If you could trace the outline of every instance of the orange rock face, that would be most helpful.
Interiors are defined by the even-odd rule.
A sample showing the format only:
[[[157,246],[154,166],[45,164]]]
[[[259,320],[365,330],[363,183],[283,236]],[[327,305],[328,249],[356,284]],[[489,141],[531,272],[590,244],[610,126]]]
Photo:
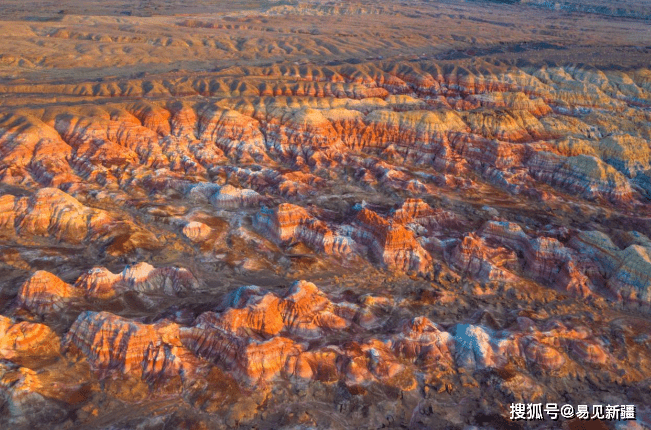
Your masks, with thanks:
[[[651,428],[651,330],[651,57],[648,2],[637,0],[547,0],[439,2],[425,1],[163,1],[127,2],[65,0],[38,3],[0,0],[0,273],[0,429],[323,429],[441,429],[573,427],[573,420],[516,422],[508,417],[511,404],[636,405],[636,420],[605,420],[610,428]]]
[[[404,225],[413,224],[417,224],[427,229],[429,233],[435,235],[445,229],[453,228],[457,228],[463,224],[463,219],[453,212],[433,208],[421,199],[406,199],[398,209],[393,212],[391,219]]]
[[[45,188],[40,190],[30,198],[16,198],[10,195],[3,196],[1,205],[3,212],[1,216],[3,220],[2,224],[9,235],[24,237],[34,236],[41,237],[48,237],[72,243],[78,243],[91,238],[100,238],[108,233],[112,223],[110,215],[104,211],[97,211],[85,207],[71,196],[55,188]]]
[[[334,305],[312,284],[303,281],[294,285],[283,299],[268,293],[263,295],[258,287],[242,287],[231,294],[224,304],[227,308],[220,314],[211,312],[200,315],[194,327],[180,329],[180,339],[187,348],[252,381],[275,378],[283,375],[300,380],[334,381],[343,378],[351,383],[367,383],[371,381],[382,381],[410,390],[414,383],[410,371],[401,360],[406,360],[429,372],[435,369],[471,366],[498,368],[505,366],[510,356],[520,356],[548,372],[559,372],[572,359],[590,363],[602,363],[606,356],[600,342],[584,329],[570,330],[561,325],[538,329],[530,319],[522,319],[519,326],[499,334],[481,326],[460,325],[447,332],[425,317],[419,317],[403,323],[401,331],[383,341],[375,338],[364,344],[348,343],[342,347],[330,346],[306,350],[304,345],[291,340],[292,336],[309,337],[318,332],[320,336],[346,329],[350,323],[335,324],[327,309],[345,304]]]
[[[358,229],[355,234],[358,240],[368,246],[373,256],[388,266],[404,270],[414,270],[418,272],[425,272],[431,262],[431,257],[417,241],[413,233],[401,225],[385,219],[369,209],[364,208],[359,211],[355,219],[354,224]]]
[[[67,305],[96,301],[104,301],[115,298],[128,292],[142,294],[166,295],[172,297],[187,293],[197,288],[200,284],[187,269],[171,267],[156,268],[146,263],[140,263],[133,266],[128,266],[119,274],[115,274],[104,268],[94,268],[89,270],[77,279],[73,285],[68,284],[49,272],[39,271],[33,274],[22,286],[17,297],[18,305],[39,314],[62,312]]]
[[[300,345],[280,334],[285,333],[310,338],[318,337],[328,331],[344,329],[351,323],[336,314],[336,308],[314,284],[302,281],[294,284],[285,297],[281,298],[270,293],[263,294],[255,287],[242,287],[231,294],[226,304],[228,308],[220,315],[210,312],[199,316],[197,327],[182,330],[182,338],[185,346],[201,355],[223,363],[238,370],[251,380],[264,379],[276,376],[280,370],[284,368],[289,355],[295,355],[303,349]]]
[[[409,360],[427,365],[440,364],[451,364],[452,360],[453,340],[447,332],[442,331],[433,323],[428,319],[424,317],[417,317],[410,321],[404,324],[401,336],[394,343],[393,348],[397,355],[405,358]]]
[[[111,372],[130,373],[146,379],[169,378],[191,370],[196,360],[184,350],[179,339],[179,328],[174,324],[164,321],[154,325],[139,324],[108,313],[85,312],[79,316],[66,336],[65,343],[67,347],[74,346],[86,357],[93,368],[101,377],[108,376]]]
[[[0,344],[0,356],[6,360],[10,360],[19,364],[25,362],[47,360],[57,356],[59,353],[60,341],[58,336],[46,325],[26,322],[15,322],[8,318],[4,317],[0,317],[0,333],[2,334]]]
[[[255,226],[261,231],[270,233],[274,239],[280,242],[290,242],[299,241],[304,243],[318,251],[328,254],[349,254],[352,250],[353,244],[350,238],[336,234],[325,223],[314,218],[302,207],[290,204],[282,204],[274,210],[263,209],[254,219]]]
[[[38,313],[44,313],[57,311],[61,311],[67,302],[74,300],[80,296],[81,291],[79,291],[56,276],[46,271],[37,271],[23,284],[18,295],[19,304],[24,307]]]
[[[523,271],[529,276],[540,282],[548,284],[580,296],[586,297],[592,294],[593,285],[586,273],[587,268],[583,267],[578,256],[570,248],[566,247],[557,239],[548,237],[529,238],[518,224],[505,222],[489,221],[481,227],[480,232],[483,237],[493,241],[498,242],[521,254],[522,258],[520,265]]]
[[[505,268],[506,265],[511,265],[517,261],[517,257],[513,252],[503,248],[497,248],[489,247],[481,237],[471,234],[464,238],[452,252],[450,259],[451,263],[461,271],[465,273],[468,273],[481,279],[506,281],[515,279],[515,275]]]

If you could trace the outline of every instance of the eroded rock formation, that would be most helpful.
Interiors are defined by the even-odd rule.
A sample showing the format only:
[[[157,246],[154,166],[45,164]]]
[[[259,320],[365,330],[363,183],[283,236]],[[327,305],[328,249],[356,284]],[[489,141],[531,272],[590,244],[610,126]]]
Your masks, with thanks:
[[[231,428],[509,428],[509,403],[637,404],[637,421],[606,423],[613,428],[651,428],[648,376],[651,372],[648,320],[651,299],[651,81],[647,15],[640,1],[564,0],[554,3],[524,0],[501,7],[484,2],[305,2],[220,2],[136,2],[129,4],[67,0],[31,4],[10,0],[1,2],[0,96],[0,428],[212,429]]]
[[[77,279],[73,285],[68,284],[56,276],[46,271],[35,272],[22,286],[17,297],[18,305],[40,314],[62,312],[67,305],[83,302],[104,301],[115,298],[128,292],[146,295],[152,295],[150,299],[155,300],[155,295],[166,295],[170,298],[185,294],[197,289],[199,282],[187,269],[172,267],[155,268],[147,263],[139,263],[133,266],[127,266],[120,274],[114,274],[105,268],[99,267],[91,269]]]

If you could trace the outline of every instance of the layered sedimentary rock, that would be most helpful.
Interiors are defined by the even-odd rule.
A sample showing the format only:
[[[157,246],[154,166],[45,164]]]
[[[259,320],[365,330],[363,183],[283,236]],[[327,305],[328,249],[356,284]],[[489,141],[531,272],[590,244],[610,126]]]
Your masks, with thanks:
[[[513,222],[495,221],[488,221],[481,228],[480,233],[484,238],[491,239],[502,243],[512,248],[516,248],[517,249],[524,246],[528,242],[529,238],[522,229],[519,224]]]
[[[198,319],[195,327],[181,330],[183,344],[196,353],[221,363],[229,368],[246,376],[249,380],[266,379],[275,376],[284,368],[288,357],[300,353],[302,347],[280,333],[285,332],[300,336],[314,337],[326,330],[340,330],[348,326],[349,322],[336,315],[335,307],[313,284],[303,281],[295,283],[284,298],[270,293],[263,294],[258,287],[243,287],[233,292],[227,299],[225,305],[229,307],[220,315],[213,313],[202,314]],[[261,337],[251,337],[252,332]]]
[[[554,277],[557,273],[560,266],[571,259],[567,249],[555,238],[540,237],[530,241],[527,256],[527,268],[537,275],[537,277],[544,279],[549,279]]]
[[[614,168],[595,156],[581,155],[570,157],[563,157],[544,152],[538,152],[527,163],[532,176],[537,179],[590,199],[602,197],[619,201],[626,201],[632,198],[633,192],[629,183],[623,175]]]
[[[146,294],[160,294],[173,297],[188,293],[197,288],[200,284],[188,269],[172,267],[155,268],[147,263],[139,263],[133,266],[127,266],[120,274],[115,274],[104,268],[100,267],[91,269],[79,277],[73,285],[68,284],[53,274],[43,271],[37,271],[22,285],[17,297],[18,305],[37,313],[41,314],[64,311],[67,304],[78,303],[85,301],[109,300],[127,292]]]
[[[322,330],[346,328],[349,323],[337,315],[336,306],[311,282],[299,281],[292,286],[284,297],[279,297],[271,293],[261,294],[252,294],[255,290],[244,287],[244,291],[238,289],[230,295],[226,305],[230,308],[222,314],[219,320],[220,327],[230,332],[241,334],[251,330],[265,336],[273,336],[284,330],[307,337],[312,337],[320,335]]]
[[[550,346],[540,343],[534,340],[527,343],[524,352],[526,359],[539,365],[547,371],[554,371],[560,369],[565,364],[566,360],[562,354],[556,349]]]
[[[517,92],[495,92],[491,93],[485,93],[473,94],[466,98],[466,102],[472,104],[472,107],[485,107],[494,108],[499,107],[526,111],[538,117],[551,113],[552,109],[540,98],[536,98],[532,99],[528,97],[523,93]]]
[[[616,246],[606,234],[598,231],[581,231],[572,238],[568,244],[597,264],[603,272],[604,277],[609,277],[616,269],[620,263],[620,248]]]
[[[443,331],[434,323],[427,318],[423,317],[417,317],[410,321],[404,324],[400,336],[393,341],[393,349],[398,356],[406,358],[417,363],[426,365],[443,364],[449,365],[453,362],[452,353],[454,349],[454,340],[450,333]]]
[[[635,177],[638,171],[648,170],[651,159],[651,149],[648,141],[638,137],[625,134],[621,135],[612,135],[599,141],[598,148],[600,154],[604,161],[629,177]]]
[[[648,162],[643,135],[607,135],[584,121],[566,118],[557,106],[568,97],[536,84],[520,92],[524,88],[448,73],[427,84],[418,70],[400,80],[385,78],[383,92],[417,90],[414,96],[386,95],[354,100],[285,99],[266,103],[249,99],[226,103],[228,110],[206,105],[140,103],[97,110],[91,117],[74,113],[23,119],[28,150],[6,152],[16,166],[2,170],[3,183],[38,188],[35,183],[59,187],[77,196],[84,187],[97,188],[84,203],[56,188],[1,197],[3,233],[14,240],[45,238],[59,244],[119,243],[107,253],[115,257],[159,238],[110,213],[113,198],[149,222],[161,222],[180,237],[197,245],[197,255],[208,255],[207,249],[240,245],[234,237],[247,239],[245,253],[258,248],[271,255],[266,237],[287,249],[300,249],[299,242],[306,244],[315,256],[332,255],[342,261],[359,254],[374,266],[391,272],[436,273],[431,279],[455,279],[457,273],[470,277],[463,282],[490,281],[508,288],[524,279],[581,297],[601,294],[604,286],[626,302],[649,303],[649,243],[642,234],[620,233],[614,243],[604,233],[563,229],[557,220],[538,233],[534,222],[525,230],[516,222],[507,205],[532,204],[588,200],[595,204],[641,208]],[[100,378],[125,374],[156,384],[192,379],[192,374],[215,365],[249,389],[257,384],[336,382],[363,392],[373,384],[415,394],[425,387],[443,390],[481,385],[473,376],[454,377],[456,373],[494,372],[506,376],[493,385],[500,393],[518,399],[541,399],[544,385],[527,375],[538,371],[555,381],[585,366],[606,368],[620,359],[599,334],[561,324],[519,319],[518,325],[500,329],[498,323],[439,322],[414,313],[426,300],[405,311],[395,311],[403,302],[368,295],[352,301],[330,298],[309,283],[297,283],[284,295],[253,287],[235,290],[212,312],[165,310],[177,323],[159,319],[147,324],[109,313],[82,313],[66,332],[65,358],[81,353]],[[199,282],[186,270],[137,264],[118,274],[102,268],[91,269],[71,285],[45,270],[35,272],[22,284],[15,301],[23,315],[53,315],[92,305],[95,310],[118,305],[131,309],[134,292],[147,310],[196,290]],[[28,384],[30,372],[8,372],[3,393],[22,415],[20,393],[40,393],[41,385]],[[24,348],[14,326],[27,324],[10,322],[2,352],[4,359],[26,364],[25,356],[40,354]],[[35,340],[44,361],[58,357],[58,337],[46,333]],[[396,193],[390,202],[366,206],[355,193]],[[39,135],[66,157],[45,164]],[[237,263],[243,274],[257,266],[235,260],[231,249],[211,258]],[[319,199],[321,189],[338,196],[341,189],[350,194],[344,204]],[[475,211],[466,204],[478,195],[492,197],[491,205]],[[440,272],[428,250],[443,258],[456,274]],[[219,224],[239,226],[237,235],[226,233],[223,245],[218,238]],[[581,103],[609,108],[607,96],[580,99]],[[136,233],[144,236],[131,248],[118,245]],[[252,226],[263,238],[247,236],[250,210]],[[206,206],[219,212],[219,221],[207,217]],[[463,198],[453,203],[444,194],[455,191]],[[495,293],[488,288],[474,288],[487,297]],[[9,142],[15,129],[10,127],[3,140]],[[262,202],[272,207],[252,210]]]
[[[455,361],[457,366],[472,369],[490,367],[500,367],[499,357],[495,352],[494,340],[484,327],[472,325],[458,325],[455,331]]]
[[[328,154],[344,147],[331,123],[317,110],[309,108],[287,111],[273,111],[267,123],[266,128],[267,143],[274,153],[278,153],[281,157],[291,159],[297,166],[308,165],[316,167],[325,167],[330,163],[324,161]]]
[[[304,352],[289,359],[286,368],[286,373],[292,377],[301,380],[316,380],[326,382],[331,382],[342,379],[351,384],[378,382],[407,391],[413,390],[415,386],[415,380],[409,369],[402,364],[393,354],[386,343],[376,340],[361,344],[354,342],[346,344],[343,348],[327,347],[317,351]]]
[[[208,201],[217,208],[222,209],[232,209],[243,208],[256,205],[264,199],[257,192],[251,189],[239,188],[227,184],[222,186],[210,183],[200,183],[191,185],[186,193],[191,199],[201,201]]]
[[[2,137],[2,153],[4,162],[0,170],[3,183],[16,184],[75,187],[81,180],[70,165],[65,161],[65,154],[70,152],[72,148],[60,138],[56,131],[39,120],[29,116],[17,116],[4,114],[1,118],[0,124],[5,132]]]
[[[433,163],[438,166],[453,167],[459,158],[452,152],[449,146],[450,139],[458,133],[467,132],[469,127],[454,112],[433,112],[419,111],[399,113],[379,110],[371,113],[366,119],[367,125],[360,140],[371,148],[378,148],[384,151],[394,152],[405,158],[420,162]]]
[[[84,312],[77,319],[66,335],[65,344],[68,349],[73,346],[85,356],[95,371],[102,377],[108,376],[113,372],[135,375],[144,379],[170,378],[186,372],[191,372],[196,363],[196,359],[184,349],[179,340],[179,327],[172,323],[165,321],[150,325],[133,322],[105,312]]]
[[[13,368],[0,363],[0,391],[3,401],[6,406],[6,413],[4,418],[13,426],[22,427],[27,427],[35,421],[50,423],[62,422],[67,413],[64,407],[50,397],[51,392],[48,379],[40,377],[37,371],[25,367]]]
[[[18,301],[20,305],[39,313],[45,313],[57,311],[62,311],[67,303],[80,297],[81,291],[66,283],[55,275],[45,271],[37,271],[23,284],[18,295]]]
[[[631,245],[620,253],[621,264],[608,281],[608,286],[617,294],[626,300],[638,301],[647,303],[651,302],[651,248],[637,245]]]
[[[525,110],[512,109],[508,111],[497,110],[485,111],[479,110],[471,112],[467,115],[466,119],[473,133],[479,134],[490,139],[496,139],[501,141],[514,142],[523,142],[537,140],[542,140],[547,137],[542,124],[537,120],[535,116]]]
[[[0,315],[0,355],[3,359],[12,361],[16,363],[31,362],[42,360],[47,360],[57,356],[60,348],[60,339],[47,325],[25,322],[17,322]]]
[[[211,196],[210,200],[213,205],[219,208],[235,208],[249,205],[253,205],[257,203],[261,200],[261,196],[255,191],[248,189],[237,189],[226,184],[225,186],[221,187],[219,191]]]
[[[392,213],[391,219],[395,221],[406,225],[415,224],[419,225],[423,227],[433,234],[437,234],[443,230],[457,228],[463,225],[463,219],[453,212],[433,208],[423,200],[419,199],[406,199],[401,206]]]
[[[487,245],[484,239],[473,234],[469,234],[454,248],[449,258],[450,261],[460,272],[469,274],[478,278],[486,280],[497,280],[502,281],[515,280],[516,276],[508,270],[507,266],[512,265],[517,261],[517,257],[514,252],[508,250],[502,247],[496,248]]]
[[[573,293],[582,296],[591,295],[592,284],[585,273],[585,269],[580,263],[578,255],[554,238],[547,237],[529,238],[517,223],[498,221],[488,221],[479,229],[479,234],[484,238],[500,243],[521,254],[523,258],[521,269],[528,275],[538,281]]]
[[[602,0],[563,0],[551,8],[536,0],[497,8],[485,2],[263,2],[258,0],[223,2],[144,2],[41,2],[38,8],[10,0],[0,2],[0,31],[10,43],[0,44],[0,311],[0,428],[332,428],[509,428],[508,408],[511,403],[636,404],[638,426],[651,426],[645,405],[651,404],[648,314],[651,298],[651,127],[651,53],[641,0],[621,0],[616,9]]]
[[[199,126],[199,132],[202,139],[214,142],[229,156],[241,160],[252,160],[261,161],[267,159],[264,137],[260,131],[259,124],[252,118],[234,110],[227,110],[211,107],[207,107],[199,112],[197,120]]]
[[[173,295],[194,289],[198,286],[198,282],[189,270],[182,268],[171,267],[155,268],[149,264],[145,263],[139,263],[132,266],[127,266],[120,275],[122,284],[114,287],[117,291],[124,290],[128,290],[140,292],[156,292]],[[92,278],[92,272],[88,275]]]
[[[29,197],[18,197],[8,194],[0,197],[0,233],[6,240],[23,244],[38,243],[42,238],[54,243],[61,243],[75,246],[88,245],[90,242],[106,246],[106,252],[112,255],[119,255],[132,252],[136,249],[151,250],[160,248],[161,240],[152,233],[121,217],[114,217],[108,211],[87,207],[70,195],[58,189],[52,188],[42,188]]]
[[[608,236],[598,231],[584,231],[571,238],[570,244],[597,265],[597,269],[593,276],[606,280],[608,287],[616,294],[623,299],[638,302],[649,303],[649,292],[651,285],[651,280],[648,275],[649,271],[649,247],[636,244],[631,245],[622,250],[614,244]]]
[[[254,227],[260,231],[270,233],[277,242],[302,242],[316,250],[329,254],[347,254],[351,252],[354,245],[350,238],[339,234],[330,229],[326,223],[313,217],[303,208],[297,205],[284,203],[272,210],[264,208],[254,216]]]
[[[353,233],[357,240],[369,247],[372,256],[389,267],[420,272],[425,272],[431,263],[431,257],[417,241],[413,233],[402,225],[386,219],[369,209],[363,208],[357,214],[353,223],[357,229]]]
[[[616,76],[598,89],[589,79],[592,72],[543,68],[527,73],[484,63],[479,70],[460,69],[424,64],[388,64],[382,69],[369,64],[354,73],[339,68],[282,70],[272,68],[246,71],[286,79],[290,77],[301,84],[319,74],[316,86],[330,85],[328,80],[358,82],[377,88],[385,86],[389,93],[339,97],[327,94],[276,96],[256,89],[250,92],[261,99],[240,98],[245,91],[226,91],[243,83],[228,77],[199,83],[191,90],[212,85],[225,89],[220,95],[232,94],[233,100],[193,105],[179,100],[162,103],[140,101],[124,105],[115,104],[85,112],[75,109],[3,117],[7,151],[3,183],[16,184],[18,180],[70,190],[94,184],[118,190],[133,185],[159,191],[166,183],[203,181],[229,156],[233,162],[274,164],[274,160],[291,162],[294,169],[334,169],[354,151],[377,154],[389,161],[400,160],[428,165],[456,174],[465,172],[469,166],[489,180],[496,175],[514,182],[506,189],[519,194],[532,178],[589,199],[600,197],[623,202],[636,198],[634,187],[649,191],[643,173],[649,169],[648,136],[630,127],[604,138],[601,118],[585,118],[587,122],[563,114],[568,103],[621,111],[620,93],[629,91],[634,98],[645,92],[644,79],[636,76],[627,87],[621,87]],[[217,203],[231,206],[256,197],[246,190],[242,196],[227,188]],[[596,99],[568,100],[568,94],[576,90],[579,81],[601,94]],[[168,179],[142,178],[139,168],[167,170]],[[565,135],[583,140],[582,145],[565,145]],[[19,134],[23,145],[15,145],[11,139]],[[440,99],[422,101],[418,94]],[[415,97],[397,94],[416,90]],[[460,115],[450,108],[468,110]],[[515,172],[524,165],[528,170]],[[560,138],[555,144],[546,141]]]
[[[616,246],[608,236],[598,231],[582,231],[573,237],[569,245],[578,250],[592,264],[597,265],[588,274],[605,283],[618,297],[635,302],[649,303],[649,290],[651,286],[651,281],[647,275],[649,268],[649,245],[643,240],[641,245],[632,243],[623,250]]]
[[[186,224],[183,228],[182,233],[189,239],[194,242],[200,242],[206,239],[211,235],[212,229],[207,225],[203,223],[196,221],[191,221]]]
[[[199,324],[197,327],[182,329],[180,338],[184,346],[199,356],[216,362],[247,382],[255,382],[276,377],[284,367],[288,356],[297,354],[301,350],[300,346],[290,339],[282,336],[277,336],[268,340],[260,339],[242,339],[206,324]]]
[[[150,380],[157,380],[179,376],[187,379],[201,368],[197,356],[208,359],[234,375],[245,378],[250,383],[282,377],[298,380],[316,380],[332,382],[342,378],[352,384],[368,384],[376,381],[409,391],[415,388],[417,383],[410,368],[404,364],[404,359],[436,378],[458,368],[471,369],[503,369],[515,358],[523,358],[522,365],[542,369],[551,375],[558,374],[572,361],[600,365],[611,359],[602,341],[585,327],[578,326],[571,328],[557,320],[550,320],[542,325],[523,317],[508,329],[499,331],[479,324],[458,324],[446,331],[426,317],[418,317],[402,322],[399,331],[379,338],[375,336],[364,342],[347,342],[340,346],[330,345],[311,347],[300,339],[306,338],[323,339],[347,329],[352,322],[337,316],[339,306],[350,307],[350,303],[335,304],[313,284],[301,281],[294,284],[283,298],[263,291],[258,287],[242,287],[230,293],[224,300],[223,311],[202,313],[191,327],[183,327],[164,319],[152,324],[142,324],[104,312],[83,312],[67,333],[64,344],[68,353],[76,351],[86,356],[94,371],[101,377],[117,373]],[[520,394],[529,392],[527,387],[513,387]]]
[[[221,363],[253,380],[270,378],[277,375],[284,368],[288,355],[295,355],[302,350],[301,346],[280,333],[284,333],[312,338],[320,335],[329,330],[342,330],[351,323],[338,315],[335,307],[314,284],[302,281],[294,284],[283,298],[270,293],[264,294],[258,287],[243,287],[231,293],[224,304],[228,308],[220,314],[210,312],[200,315],[194,328],[183,329],[181,333],[183,344],[196,353]]]
[[[55,188],[45,188],[38,191],[31,197],[18,198],[11,195],[4,195],[0,203],[2,214],[2,226],[7,234],[26,237],[33,236],[50,237],[72,243],[79,243],[90,238],[101,238],[109,233],[116,226],[109,213],[85,207],[78,201],[71,196]]]
[[[304,345],[293,341],[290,337],[315,338],[346,329],[359,313],[352,304],[334,304],[313,284],[301,281],[294,284],[285,296],[281,298],[270,293],[263,294],[258,287],[243,287],[230,294],[223,305],[228,307],[221,314],[209,313],[200,315],[194,327],[181,329],[181,341],[191,350],[203,357],[209,358],[233,372],[243,375],[250,381],[273,378],[279,375],[287,375],[303,379],[332,381],[342,377],[358,382],[376,378],[380,380],[390,380],[405,369],[396,360],[386,345],[377,341],[364,345],[349,344],[343,349],[329,347],[305,352]]]
[[[519,329],[497,332],[489,328],[475,325],[459,325],[454,328],[455,361],[458,366],[469,368],[502,368],[507,366],[508,361],[516,357],[525,358],[533,366],[538,366],[548,372],[558,372],[572,360],[585,363],[598,364],[608,359],[602,342],[597,339],[584,327],[578,327],[572,330],[557,321],[549,321],[545,327],[537,327],[531,324],[531,320],[523,319],[518,322],[524,332]]]

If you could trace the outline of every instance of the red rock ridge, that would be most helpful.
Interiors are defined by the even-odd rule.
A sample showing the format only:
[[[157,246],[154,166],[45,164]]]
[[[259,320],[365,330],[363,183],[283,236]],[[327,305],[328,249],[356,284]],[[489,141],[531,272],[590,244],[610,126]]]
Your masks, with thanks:
[[[68,304],[80,303],[84,300],[89,301],[102,301],[114,298],[126,292],[165,294],[171,296],[177,296],[197,289],[199,283],[188,269],[171,267],[156,268],[146,263],[140,263],[133,266],[128,266],[119,274],[115,274],[104,268],[98,267],[89,270],[78,278],[74,285],[69,285],[53,274],[43,271],[37,271],[22,285],[17,297],[17,304],[39,314],[43,314],[63,311]]]
[[[353,231],[353,236],[359,241],[369,247],[374,257],[384,264],[392,268],[406,271],[413,270],[417,272],[426,272],[432,261],[430,256],[417,241],[413,233],[400,224],[385,219],[369,209],[362,208],[356,216],[352,225],[358,229]]]
[[[190,373],[197,364],[197,359],[183,347],[179,339],[179,326],[167,321],[160,321],[155,324],[141,324],[104,312],[99,313],[87,311],[80,315],[68,332],[63,344],[68,350],[73,346],[84,355],[101,378],[109,376],[112,372],[127,373],[146,379],[153,380],[161,378],[171,378],[184,373]]]
[[[264,208],[254,216],[254,227],[260,231],[270,233],[274,239],[279,242],[289,243],[298,241],[304,243],[314,249],[329,254],[345,255],[351,253],[354,245],[349,238],[339,235],[329,228],[325,222],[318,220],[312,216],[302,207],[288,203],[284,203],[272,210]]]

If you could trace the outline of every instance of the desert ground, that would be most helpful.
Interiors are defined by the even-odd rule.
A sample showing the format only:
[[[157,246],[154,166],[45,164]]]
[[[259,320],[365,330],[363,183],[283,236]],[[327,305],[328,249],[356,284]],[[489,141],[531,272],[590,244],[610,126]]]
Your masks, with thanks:
[[[36,2],[0,1],[0,428],[15,429],[450,429],[651,429],[651,7],[646,0],[373,1],[94,1],[68,0]],[[633,405],[637,414],[627,419],[510,419],[512,404]]]

